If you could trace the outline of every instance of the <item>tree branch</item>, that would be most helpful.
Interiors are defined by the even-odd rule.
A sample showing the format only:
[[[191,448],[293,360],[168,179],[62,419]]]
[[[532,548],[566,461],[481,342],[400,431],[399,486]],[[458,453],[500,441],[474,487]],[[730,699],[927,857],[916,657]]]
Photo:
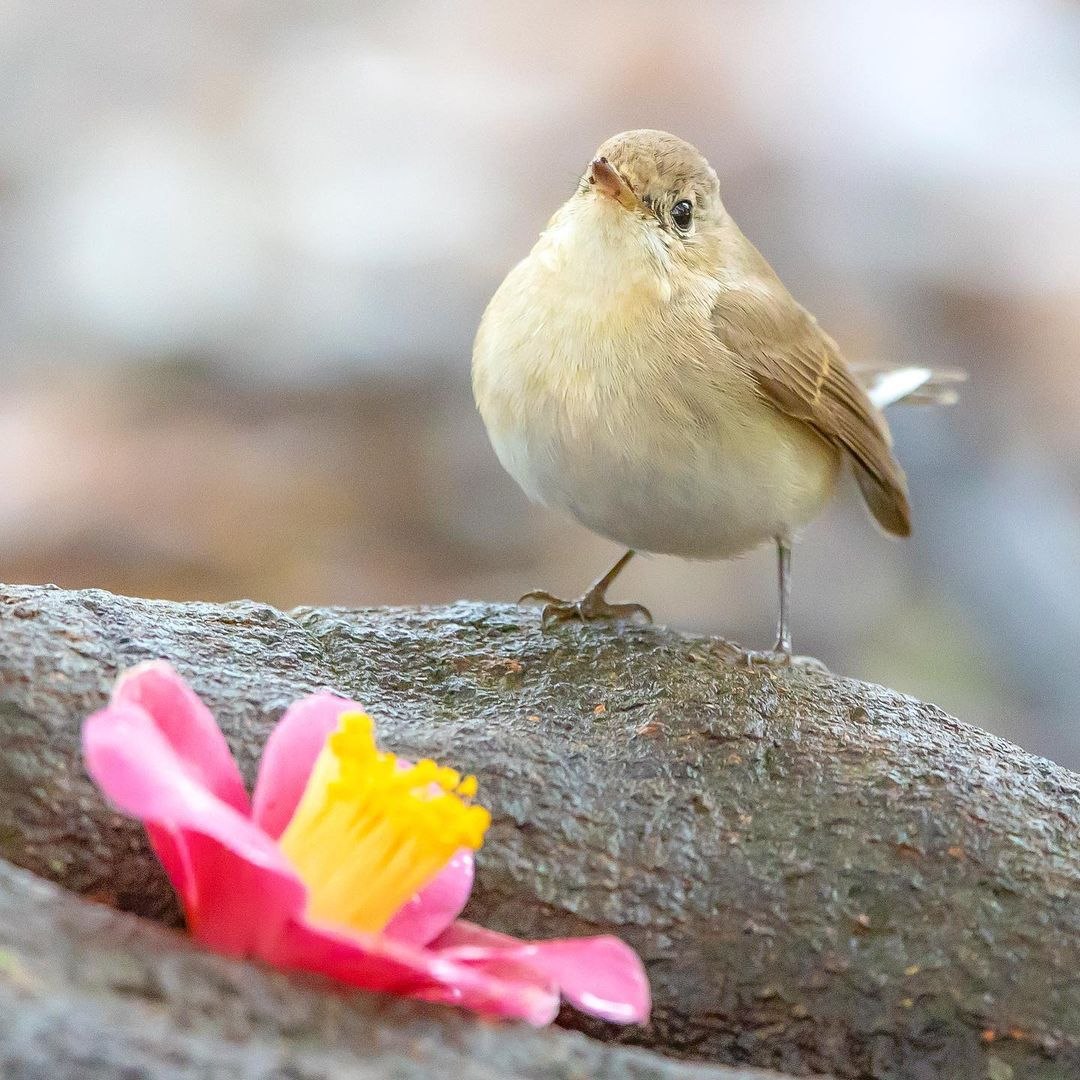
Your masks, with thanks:
[[[421,610],[303,610],[287,615],[257,604],[175,604],[29,587],[0,589],[0,854],[81,893],[157,918],[176,917],[175,903],[136,826],[109,812],[78,763],[80,719],[103,703],[117,670],[149,657],[168,657],[212,706],[250,781],[266,734],[289,700],[326,685],[361,702],[376,716],[383,743],[408,756],[429,755],[480,775],[482,799],[495,813],[468,916],[499,930],[540,937],[611,930],[639,949],[648,964],[657,1003],[652,1026],[626,1032],[564,1016],[596,1036],[631,1040],[689,1057],[857,1077],[907,1076],[1053,1078],[1080,1075],[1080,842],[1080,777],[925,705],[875,686],[795,670],[748,672],[723,663],[718,642],[655,628],[614,629],[572,626],[542,635],[535,615],[512,607],[468,604]]]

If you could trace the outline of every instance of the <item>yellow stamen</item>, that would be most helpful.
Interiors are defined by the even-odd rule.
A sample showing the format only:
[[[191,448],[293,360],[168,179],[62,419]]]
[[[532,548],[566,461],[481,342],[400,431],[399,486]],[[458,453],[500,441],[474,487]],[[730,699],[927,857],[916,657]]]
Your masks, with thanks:
[[[477,789],[476,778],[425,759],[405,769],[393,754],[377,750],[372,719],[361,712],[344,713],[319,756],[293,818],[280,839],[280,846],[309,889],[308,916],[317,921],[374,933],[383,929],[400,907],[437,874],[460,848],[479,849],[490,820],[490,812],[470,802]]]

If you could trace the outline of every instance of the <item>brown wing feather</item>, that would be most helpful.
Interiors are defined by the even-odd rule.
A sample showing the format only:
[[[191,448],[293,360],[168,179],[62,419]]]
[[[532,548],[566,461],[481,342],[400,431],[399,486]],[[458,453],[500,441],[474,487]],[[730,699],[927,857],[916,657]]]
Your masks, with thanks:
[[[820,435],[849,453],[860,489],[875,519],[887,532],[900,536],[910,535],[910,514],[905,476],[891,450],[889,432],[881,417],[851,374],[836,345],[807,311],[797,304],[760,256],[761,267],[741,285],[724,289],[713,309],[713,327],[720,344],[738,359],[755,380],[763,395],[784,413],[813,427]]]

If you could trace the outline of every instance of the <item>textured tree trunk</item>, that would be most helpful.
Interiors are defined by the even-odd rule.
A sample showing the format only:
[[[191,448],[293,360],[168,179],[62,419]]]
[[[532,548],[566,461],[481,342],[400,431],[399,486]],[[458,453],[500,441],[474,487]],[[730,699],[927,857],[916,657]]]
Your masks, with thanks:
[[[421,610],[300,610],[287,615],[258,604],[174,604],[28,587],[7,587],[0,598],[0,854],[71,889],[158,919],[176,919],[175,902],[137,827],[110,812],[81,770],[78,722],[103,702],[117,670],[149,657],[169,658],[213,708],[250,781],[265,735],[290,699],[327,686],[362,702],[378,719],[382,742],[408,756],[430,755],[477,773],[494,817],[468,916],[494,928],[537,937],[611,930],[638,948],[648,964],[657,1006],[651,1027],[624,1031],[564,1016],[601,1038],[635,1041],[673,1055],[849,1077],[1050,1080],[1080,1077],[1080,777],[885,689],[799,670],[749,672],[724,662],[722,643],[663,630],[568,627],[543,635],[535,615],[514,608],[465,604]]]

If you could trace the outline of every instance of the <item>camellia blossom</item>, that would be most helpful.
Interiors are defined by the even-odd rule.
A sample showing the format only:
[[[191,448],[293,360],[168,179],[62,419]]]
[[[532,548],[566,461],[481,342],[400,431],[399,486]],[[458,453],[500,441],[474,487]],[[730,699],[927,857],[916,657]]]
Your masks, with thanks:
[[[83,732],[84,757],[91,776],[119,809],[143,822],[155,850],[184,905],[190,933],[205,946],[229,955],[254,957],[283,969],[317,972],[353,986],[468,1007],[487,1016],[519,1018],[538,1026],[554,1020],[561,998],[598,1017],[620,1023],[644,1022],[649,1014],[649,989],[639,958],[614,936],[523,942],[457,919],[473,886],[474,860],[491,816],[474,802],[476,779],[426,760],[410,765],[375,747],[373,722],[355,703],[325,692],[293,703],[268,738],[251,801],[222,733],[206,707],[167,662],[151,662],[132,669],[118,680],[108,706],[87,719]]]

